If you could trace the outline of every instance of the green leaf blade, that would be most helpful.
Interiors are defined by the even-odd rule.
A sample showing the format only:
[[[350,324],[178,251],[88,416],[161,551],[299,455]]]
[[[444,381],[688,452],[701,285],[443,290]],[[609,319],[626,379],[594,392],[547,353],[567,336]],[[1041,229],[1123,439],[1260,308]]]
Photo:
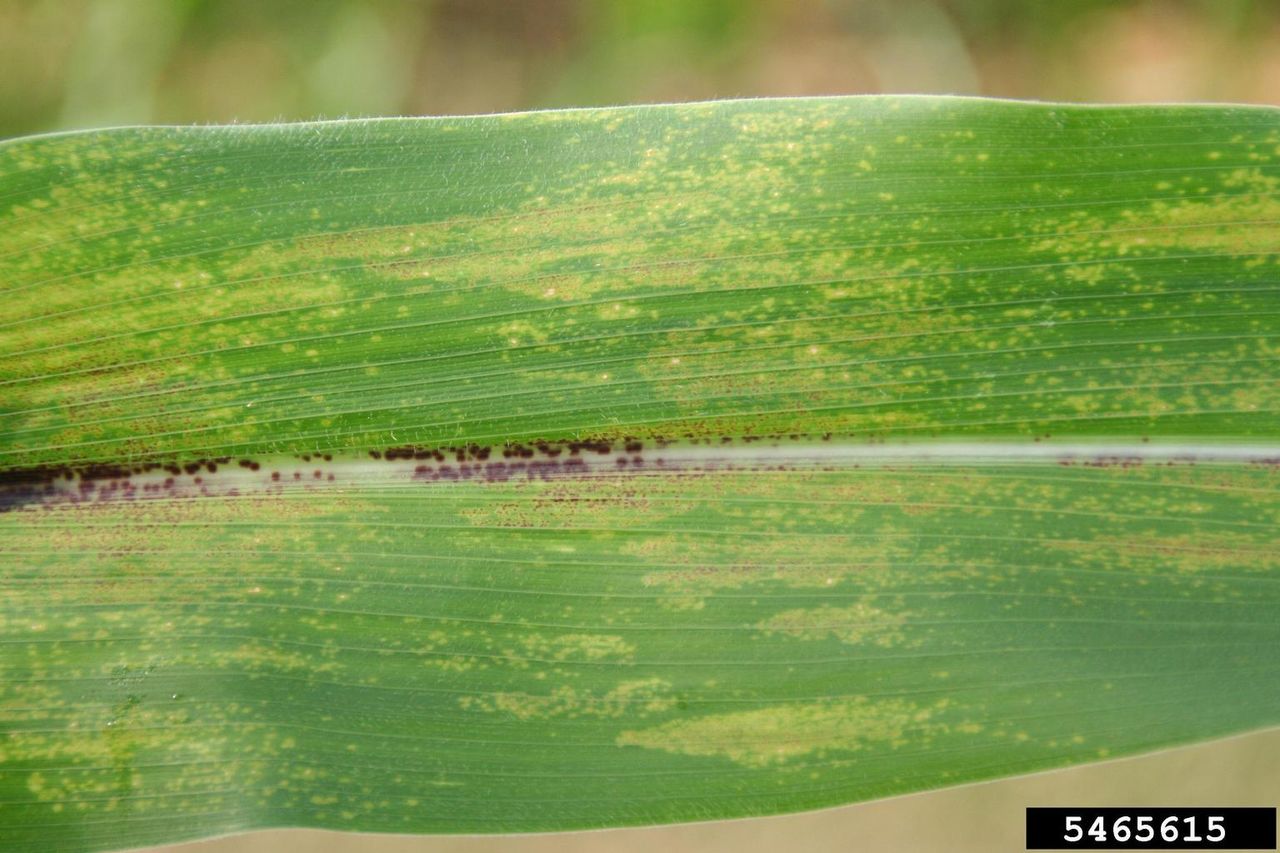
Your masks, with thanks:
[[[264,128],[133,130],[9,143],[5,173],[57,162],[58,181],[12,197],[6,224],[5,376],[7,464],[182,455],[219,455],[576,436],[805,434],[926,438],[939,435],[1250,436],[1266,440],[1277,408],[1271,335],[1278,309],[1274,111],[1243,108],[1117,109],[1046,107],[945,99],[837,99]]]
[[[358,483],[312,492],[71,507],[7,518],[2,545],[17,563],[7,574],[6,648],[8,821],[32,824],[28,844],[61,836],[142,842],[175,837],[174,812],[192,813],[180,836],[270,824],[400,831],[516,831],[656,822],[802,809],[1111,756],[1275,723],[1276,642],[1275,469],[1259,466],[916,466],[900,468],[620,475],[506,483]],[[59,563],[37,562],[54,541]]]
[[[742,816],[811,808],[1107,758],[1278,724],[1277,343],[1277,111],[1229,107],[1086,108],[949,99],[876,98],[746,102],[438,120],[394,120],[253,128],[131,129],[13,141],[0,148],[0,720],[0,850],[101,850],[283,824],[396,832],[532,831]]]

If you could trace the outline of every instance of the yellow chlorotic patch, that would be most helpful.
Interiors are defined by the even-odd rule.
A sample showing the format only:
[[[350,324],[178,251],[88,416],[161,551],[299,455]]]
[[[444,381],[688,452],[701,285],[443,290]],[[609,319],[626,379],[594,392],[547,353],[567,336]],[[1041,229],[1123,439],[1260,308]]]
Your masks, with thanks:
[[[899,699],[874,700],[860,697],[852,699],[781,705],[765,709],[703,716],[670,722],[650,728],[624,731],[617,739],[618,746],[635,746],[688,755],[723,758],[748,767],[763,767],[811,754],[821,757],[833,752],[854,752],[867,747],[899,746],[908,742],[926,741],[936,726],[930,722],[934,709]]]

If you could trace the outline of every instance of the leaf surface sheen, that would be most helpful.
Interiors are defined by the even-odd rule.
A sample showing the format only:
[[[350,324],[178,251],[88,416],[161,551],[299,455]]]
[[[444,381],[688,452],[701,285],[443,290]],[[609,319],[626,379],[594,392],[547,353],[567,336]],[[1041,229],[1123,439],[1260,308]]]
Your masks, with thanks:
[[[125,128],[0,143],[0,850],[104,850],[276,825],[402,832],[507,832],[641,824],[793,811],[1108,758],[1280,723],[1280,510],[1276,461],[1280,456],[1280,114],[1275,109],[1207,106],[1104,108],[940,98],[871,98],[750,101],[476,117],[213,128]]]

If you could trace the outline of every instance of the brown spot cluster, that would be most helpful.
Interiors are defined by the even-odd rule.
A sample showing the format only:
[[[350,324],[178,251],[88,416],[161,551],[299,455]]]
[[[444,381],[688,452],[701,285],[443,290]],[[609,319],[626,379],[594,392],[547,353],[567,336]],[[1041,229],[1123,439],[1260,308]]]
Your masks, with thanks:
[[[484,463],[492,459],[517,460],[552,459],[563,456],[570,457],[579,457],[590,454],[606,455],[615,452],[615,443],[599,438],[578,441],[554,442],[539,440],[528,443],[507,443],[500,445],[485,445],[469,444],[457,446],[429,447],[407,445],[368,451],[369,458],[390,461],[434,461],[441,464],[449,460],[459,463]],[[623,447],[627,453],[639,453],[644,447],[639,440],[627,438]]]
[[[180,463],[144,462],[128,465],[112,463],[89,463],[71,466],[34,466],[0,470],[0,513],[28,504],[49,502],[56,500],[74,502],[117,500],[127,500],[172,492],[177,486],[176,479],[184,474],[192,476],[201,472],[216,473],[219,465],[227,465],[231,460],[229,456]],[[134,482],[133,477],[163,472],[168,475],[164,480],[153,479],[147,482]],[[195,476],[194,483],[200,483],[202,478]],[[250,463],[256,471],[258,463]]]
[[[477,464],[462,463],[458,465],[442,464],[437,466],[421,465],[415,468],[413,478],[420,481],[461,480],[482,480],[492,482],[504,482],[520,477],[549,480],[557,476],[586,474],[588,469],[585,461],[580,457],[571,457],[566,459],[544,459],[516,460],[509,463],[500,461]]]
[[[220,470],[257,473],[265,463],[257,459],[221,456],[188,460],[140,462],[133,464],[97,463],[56,466],[36,466],[0,470],[0,512],[32,504],[75,503],[155,497],[196,497],[209,494],[238,495],[237,489],[209,490]],[[558,442],[540,440],[489,445],[474,444],[429,447],[405,445],[369,450],[368,459],[392,462],[418,462],[412,478],[419,481],[476,480],[503,482],[519,477],[538,479],[586,474],[588,465],[585,459],[618,453],[617,468],[643,468],[643,442],[629,437],[617,442],[600,438]],[[311,470],[270,470],[268,487],[292,483],[334,482],[335,472],[322,468]],[[297,454],[300,463],[333,462],[332,452]],[[166,474],[163,480],[153,475]]]
[[[508,443],[501,445],[468,445],[431,448],[404,446],[369,452],[372,458],[393,461],[413,460],[424,462],[414,468],[413,479],[421,481],[479,480],[493,482],[504,482],[519,478],[548,480],[554,477],[584,475],[588,470],[587,458],[608,456],[617,452],[632,453],[631,459],[620,455],[616,464],[643,466],[643,442],[628,437],[618,449],[612,441],[600,439],[560,442],[538,440],[528,443]]]
[[[1120,468],[1125,469],[1138,468],[1146,466],[1161,466],[1165,467],[1182,466],[1194,466],[1197,462],[1195,455],[1189,455],[1154,461],[1137,456],[1109,455],[1105,456],[1101,455],[1087,458],[1063,457],[1057,460],[1058,464],[1063,467],[1110,468]]]

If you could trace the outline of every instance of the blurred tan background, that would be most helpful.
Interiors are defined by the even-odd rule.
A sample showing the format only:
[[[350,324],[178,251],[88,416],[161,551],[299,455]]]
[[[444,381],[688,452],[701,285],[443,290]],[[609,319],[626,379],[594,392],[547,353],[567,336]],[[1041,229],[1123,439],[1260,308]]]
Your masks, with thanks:
[[[1280,104],[1280,0],[705,0],[0,0],[0,137],[71,128],[138,123],[242,122],[349,116],[446,114],[747,96],[911,92],[974,94],[1071,101],[1230,101]],[[261,833],[169,848],[176,853],[259,853],[314,850],[326,853],[638,853],[651,850],[744,853],[784,850],[974,851],[1022,849],[1023,807],[1033,804],[1272,805],[1280,801],[1280,730],[1147,757],[795,816],[654,829],[508,838],[402,838],[294,831]]]
[[[416,115],[750,96],[888,92],[932,92],[1083,101],[1202,100],[1280,103],[1280,3],[1275,0],[644,0],[0,0],[0,137],[58,129],[119,124],[250,121],[372,115]]]

